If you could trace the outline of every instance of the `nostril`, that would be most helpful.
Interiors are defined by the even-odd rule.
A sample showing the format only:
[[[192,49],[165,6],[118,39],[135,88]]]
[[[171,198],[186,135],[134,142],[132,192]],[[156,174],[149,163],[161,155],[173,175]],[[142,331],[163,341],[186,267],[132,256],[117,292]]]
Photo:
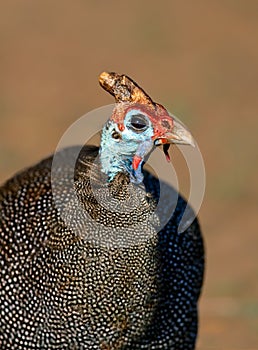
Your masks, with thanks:
[[[171,130],[171,125],[168,120],[162,120],[162,121],[161,123],[163,127],[169,130],[170,128]]]

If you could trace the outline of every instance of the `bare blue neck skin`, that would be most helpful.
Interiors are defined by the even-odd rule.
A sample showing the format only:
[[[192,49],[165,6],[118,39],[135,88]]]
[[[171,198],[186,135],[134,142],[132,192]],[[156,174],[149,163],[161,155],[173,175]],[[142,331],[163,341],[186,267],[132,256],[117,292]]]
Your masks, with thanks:
[[[153,149],[154,146],[151,138],[153,131],[152,127],[140,134],[133,133],[128,127],[123,132],[119,131],[117,125],[109,120],[103,128],[99,153],[102,173],[103,172],[108,175],[108,181],[110,182],[114,179],[115,175],[121,172],[129,174],[131,182],[139,184],[143,181],[143,177],[142,168],[143,162]],[[132,166],[133,157],[136,155],[143,159],[135,171]],[[114,138],[114,133],[120,134],[120,138]],[[126,119],[125,124],[126,126]]]

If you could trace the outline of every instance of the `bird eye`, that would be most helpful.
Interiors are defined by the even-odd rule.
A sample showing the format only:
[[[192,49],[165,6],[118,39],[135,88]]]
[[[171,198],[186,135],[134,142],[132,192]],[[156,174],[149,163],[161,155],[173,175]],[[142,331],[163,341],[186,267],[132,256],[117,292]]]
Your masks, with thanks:
[[[148,121],[146,119],[145,115],[141,114],[134,114],[131,118],[130,124],[131,128],[137,131],[143,131],[147,129],[148,125]]]

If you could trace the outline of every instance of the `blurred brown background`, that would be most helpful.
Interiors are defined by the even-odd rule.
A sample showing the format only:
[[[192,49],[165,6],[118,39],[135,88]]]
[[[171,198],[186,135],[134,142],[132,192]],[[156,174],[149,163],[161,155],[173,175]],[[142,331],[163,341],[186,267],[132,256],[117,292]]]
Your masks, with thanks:
[[[257,176],[258,172],[258,143],[257,138],[258,116],[258,2],[250,0],[196,1],[93,1],[13,0],[0,3],[0,183],[19,170],[34,163],[53,152],[60,138],[73,121],[91,109],[113,102],[112,98],[99,87],[97,80],[99,73],[104,70],[116,71],[130,75],[148,91],[155,100],[163,104],[189,126],[198,142],[205,160],[207,175],[207,191],[200,215],[207,248],[207,266],[205,286],[201,302],[200,327],[198,349],[258,349],[258,239],[257,220],[258,198]]]

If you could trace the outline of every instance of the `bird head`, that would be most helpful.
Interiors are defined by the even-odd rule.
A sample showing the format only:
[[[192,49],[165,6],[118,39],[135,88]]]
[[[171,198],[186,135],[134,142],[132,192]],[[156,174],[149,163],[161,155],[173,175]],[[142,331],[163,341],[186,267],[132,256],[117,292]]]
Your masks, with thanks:
[[[125,75],[103,72],[99,78],[100,85],[115,97],[116,104],[112,114],[102,130],[100,153],[102,171],[107,174],[110,182],[118,172],[124,172],[129,173],[131,180],[136,183],[140,183],[143,179],[142,170],[142,165],[156,146],[163,145],[163,149],[167,159],[170,160],[168,152],[170,144],[176,143],[194,145],[192,136],[185,128],[182,124],[169,115],[168,111],[161,105],[152,101],[152,99],[131,79]]]

